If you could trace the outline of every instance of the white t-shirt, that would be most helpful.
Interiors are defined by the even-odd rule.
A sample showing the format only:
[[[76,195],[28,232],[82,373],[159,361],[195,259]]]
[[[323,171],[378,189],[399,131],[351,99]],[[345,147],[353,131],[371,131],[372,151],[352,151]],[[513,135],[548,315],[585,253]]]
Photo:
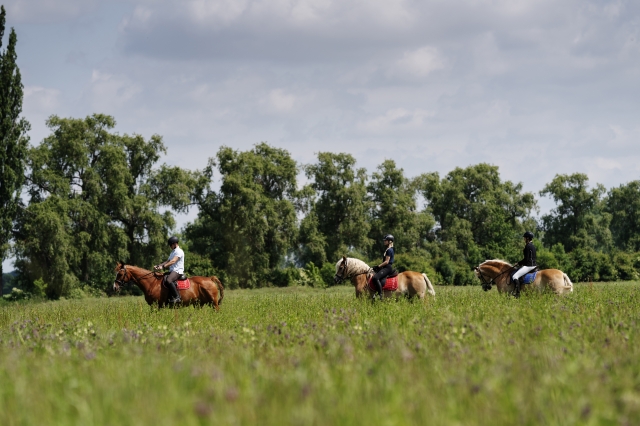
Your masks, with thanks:
[[[170,266],[169,269],[170,272],[176,272],[180,274],[184,274],[184,252],[180,247],[176,247],[176,249],[172,251],[168,258],[168,262],[175,257],[178,257],[178,261]]]

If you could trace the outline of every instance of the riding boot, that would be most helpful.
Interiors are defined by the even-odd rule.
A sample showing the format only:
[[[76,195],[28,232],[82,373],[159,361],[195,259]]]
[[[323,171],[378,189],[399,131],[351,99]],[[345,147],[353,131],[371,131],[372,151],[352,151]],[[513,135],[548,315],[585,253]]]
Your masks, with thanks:
[[[376,295],[378,295],[380,300],[382,300],[383,296],[383,294],[382,285],[380,280],[375,278],[373,278],[376,288]]]
[[[515,298],[519,298],[520,297],[521,285],[521,279],[517,279],[513,281],[515,286],[513,294]]]
[[[170,282],[168,286],[169,288],[170,294],[169,303],[175,304],[181,302],[181,298],[179,292],[177,288],[177,282]]]

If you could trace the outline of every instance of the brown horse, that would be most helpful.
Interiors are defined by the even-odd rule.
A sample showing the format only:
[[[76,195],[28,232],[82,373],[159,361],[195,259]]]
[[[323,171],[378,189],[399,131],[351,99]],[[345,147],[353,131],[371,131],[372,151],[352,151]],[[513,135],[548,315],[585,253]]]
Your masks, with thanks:
[[[476,276],[481,280],[483,290],[489,291],[494,283],[501,294],[507,292],[510,294],[516,289],[510,278],[515,269],[511,264],[501,260],[494,259],[485,261],[473,270]],[[537,291],[551,290],[559,295],[573,292],[573,285],[568,276],[560,270],[554,269],[545,269],[538,272],[534,281],[530,284],[524,285],[522,289],[524,291],[539,290]]]
[[[358,259],[352,258],[343,257],[336,265],[336,273],[333,280],[338,283],[349,278],[355,287],[356,297],[361,297],[366,293],[371,299],[376,292],[370,289],[368,285],[368,280],[373,274],[373,270],[364,262]],[[403,296],[411,297],[416,296],[423,300],[427,292],[435,297],[435,292],[434,288],[426,274],[412,271],[407,271],[398,274],[398,288],[394,291],[383,291],[383,296],[386,298],[394,296],[398,297]]]
[[[162,283],[164,275],[162,274],[118,262],[115,268],[116,276],[113,286],[113,290],[118,292],[121,285],[133,283],[139,287],[144,294],[146,302],[150,305],[157,303],[160,308],[168,305],[169,293]],[[208,304],[218,310],[224,296],[224,287],[216,276],[208,277],[194,276],[189,278],[191,285],[189,289],[179,290],[182,301],[181,305],[203,305]]]

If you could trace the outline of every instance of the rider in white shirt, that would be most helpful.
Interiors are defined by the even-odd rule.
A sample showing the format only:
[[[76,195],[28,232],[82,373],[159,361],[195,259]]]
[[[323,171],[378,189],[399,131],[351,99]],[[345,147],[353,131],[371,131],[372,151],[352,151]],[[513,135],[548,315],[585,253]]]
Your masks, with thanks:
[[[166,262],[153,266],[157,271],[168,266],[170,271],[165,281],[171,294],[171,296],[167,302],[174,304],[181,302],[181,298],[177,288],[177,281],[180,275],[184,274],[184,252],[178,245],[179,241],[177,237],[173,236],[168,239],[168,243],[172,250]]]

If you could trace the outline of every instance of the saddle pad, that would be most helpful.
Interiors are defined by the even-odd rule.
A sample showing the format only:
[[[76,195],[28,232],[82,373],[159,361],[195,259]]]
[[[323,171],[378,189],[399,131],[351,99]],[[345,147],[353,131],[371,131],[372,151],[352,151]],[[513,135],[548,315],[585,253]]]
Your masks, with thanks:
[[[397,275],[394,277],[387,277],[385,283],[383,287],[383,291],[393,291],[397,290],[398,286],[398,279]],[[376,289],[372,282],[372,278],[370,278],[368,282],[368,286],[372,291],[376,291]]]
[[[185,279],[187,280],[177,281],[177,288],[180,290],[185,290],[190,288],[190,281],[189,279]]]
[[[525,284],[531,284],[535,279],[537,275],[538,271],[535,271],[535,272],[527,274],[524,275],[523,282]]]

